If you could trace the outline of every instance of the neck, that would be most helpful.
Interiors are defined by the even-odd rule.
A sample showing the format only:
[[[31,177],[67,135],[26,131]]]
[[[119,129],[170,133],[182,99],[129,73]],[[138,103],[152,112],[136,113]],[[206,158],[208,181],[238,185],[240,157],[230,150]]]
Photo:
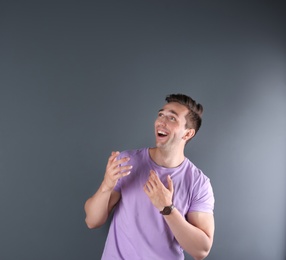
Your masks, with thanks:
[[[185,157],[183,151],[180,152],[176,151],[169,151],[156,147],[154,148],[150,148],[149,150],[149,154],[152,160],[157,164],[164,167],[169,168],[173,168],[178,166],[183,162]]]

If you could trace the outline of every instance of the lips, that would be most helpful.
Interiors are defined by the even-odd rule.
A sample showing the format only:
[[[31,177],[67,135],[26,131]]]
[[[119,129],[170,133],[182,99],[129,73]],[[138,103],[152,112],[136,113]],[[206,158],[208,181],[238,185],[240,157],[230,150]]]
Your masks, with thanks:
[[[161,130],[157,130],[157,135],[160,137],[165,137],[169,134],[165,131]]]

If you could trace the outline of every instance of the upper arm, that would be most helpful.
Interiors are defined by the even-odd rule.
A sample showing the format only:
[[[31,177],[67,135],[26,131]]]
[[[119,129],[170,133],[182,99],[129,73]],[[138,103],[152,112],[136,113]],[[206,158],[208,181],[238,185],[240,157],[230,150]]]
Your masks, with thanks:
[[[203,231],[211,240],[212,242],[213,240],[215,226],[214,221],[214,215],[210,213],[200,212],[191,212],[187,213],[187,220],[189,223]]]
[[[110,197],[108,205],[108,213],[110,213],[113,208],[117,203],[120,199],[121,197],[121,193],[117,191],[113,190]]]

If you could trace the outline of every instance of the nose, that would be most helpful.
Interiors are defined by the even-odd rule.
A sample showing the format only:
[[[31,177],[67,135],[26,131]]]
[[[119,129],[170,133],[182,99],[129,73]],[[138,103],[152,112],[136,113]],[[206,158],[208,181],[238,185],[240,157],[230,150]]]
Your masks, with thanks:
[[[159,116],[157,120],[158,122],[159,123],[163,125],[166,125],[167,117],[163,115],[161,115],[160,118]]]

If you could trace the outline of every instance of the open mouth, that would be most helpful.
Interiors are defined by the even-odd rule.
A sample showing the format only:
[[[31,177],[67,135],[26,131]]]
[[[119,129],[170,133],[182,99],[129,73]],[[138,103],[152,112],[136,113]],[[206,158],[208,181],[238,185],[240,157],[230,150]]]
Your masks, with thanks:
[[[158,136],[160,137],[164,137],[168,135],[166,132],[160,130],[158,131],[157,132]]]

